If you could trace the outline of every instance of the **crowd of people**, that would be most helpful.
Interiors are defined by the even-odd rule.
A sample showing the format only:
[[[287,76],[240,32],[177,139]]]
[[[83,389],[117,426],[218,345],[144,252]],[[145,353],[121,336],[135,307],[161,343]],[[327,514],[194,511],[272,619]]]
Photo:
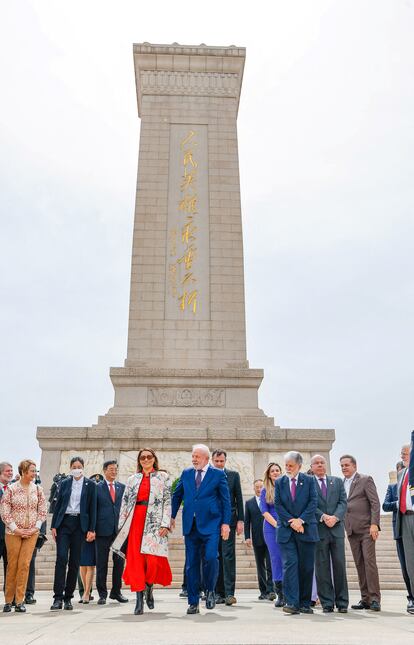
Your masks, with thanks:
[[[379,612],[381,608],[381,596],[375,548],[380,532],[380,502],[373,478],[358,472],[356,459],[348,453],[340,458],[343,478],[327,475],[327,461],[323,455],[313,455],[309,471],[302,473],[303,459],[298,451],[286,452],[283,465],[270,462],[262,478],[252,482],[254,495],[244,503],[239,473],[226,468],[227,453],[198,443],[192,449],[192,466],[184,470],[175,482],[159,465],[156,451],[145,447],[138,452],[136,473],[124,484],[118,481],[118,465],[115,459],[103,463],[103,474],[87,478],[84,473],[84,459],[80,456],[71,457],[69,475],[56,475],[50,496],[51,533],[56,543],[56,557],[51,611],[71,610],[77,583],[81,592],[80,604],[88,604],[93,600],[92,591],[96,569],[97,605],[106,605],[108,597],[107,579],[109,557],[113,559],[112,580],[109,598],[120,603],[129,602],[122,592],[122,581],[135,595],[135,616],[155,607],[153,585],[170,586],[172,577],[168,556],[168,538],[175,529],[177,513],[182,512],[182,531],[185,543],[185,563],[181,596],[188,599],[187,614],[199,614],[201,600],[209,611],[222,602],[229,606],[236,604],[236,535],[244,534],[245,544],[254,551],[260,600],[271,601],[286,614],[312,614],[317,601],[324,613],[348,613],[349,602],[345,554],[345,534],[349,542],[357,571],[361,598],[351,609]],[[0,553],[4,566],[4,612],[26,612],[26,605],[35,603],[34,565],[36,553],[46,539],[47,504],[33,460],[26,459],[19,464],[17,477],[8,462],[0,462]],[[388,486],[383,506],[384,511],[393,513],[394,538],[407,592],[407,612],[414,615],[414,452],[411,444],[402,446],[397,482]]]

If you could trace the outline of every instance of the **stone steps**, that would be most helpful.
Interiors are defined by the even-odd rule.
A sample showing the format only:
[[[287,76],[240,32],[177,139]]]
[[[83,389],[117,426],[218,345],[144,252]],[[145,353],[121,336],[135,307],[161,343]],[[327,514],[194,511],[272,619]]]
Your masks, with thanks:
[[[382,530],[377,545],[377,559],[379,570],[381,586],[384,590],[393,589],[401,590],[405,588],[401,573],[395,545],[392,535],[391,516],[387,515],[382,517]],[[237,587],[241,589],[257,588],[255,561],[253,551],[238,538],[236,548],[237,570]],[[51,590],[53,583],[55,556],[55,546],[51,537],[38,555],[36,562],[36,587],[40,590]],[[170,563],[173,575],[173,587],[177,588],[181,586],[184,561],[184,546],[182,538],[175,537],[170,540]],[[350,589],[358,589],[357,576],[349,545],[346,539],[347,572]],[[2,585],[2,572],[0,572],[0,585]],[[112,563],[110,559],[109,570],[110,575]],[[177,526],[177,534],[181,527]]]

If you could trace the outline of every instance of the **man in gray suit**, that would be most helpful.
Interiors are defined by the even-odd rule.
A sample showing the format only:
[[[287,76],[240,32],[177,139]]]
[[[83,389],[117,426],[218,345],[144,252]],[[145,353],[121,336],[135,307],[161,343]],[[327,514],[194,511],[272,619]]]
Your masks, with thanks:
[[[348,608],[349,600],[346,572],[345,549],[344,542],[345,534],[343,522],[347,506],[347,500],[344,485],[340,478],[327,475],[327,466],[326,459],[320,455],[314,455],[311,460],[311,468],[317,483],[318,501],[316,514],[318,526],[320,541],[316,543],[315,560],[315,568],[318,596],[325,614],[333,612],[335,604],[339,613],[346,613]],[[331,562],[334,583],[332,585]]]
[[[357,604],[352,605],[352,609],[362,610],[367,609],[374,611],[381,611],[381,599],[378,570],[376,562],[375,544],[379,534],[380,514],[380,503],[376,487],[372,477],[358,473],[356,459],[351,455],[343,455],[340,460],[341,469],[344,476],[344,485],[347,496],[347,511],[345,517],[345,527],[356,567],[361,595],[361,599]]]
[[[409,476],[410,454],[413,447],[409,445],[404,445],[401,450],[401,457],[405,467],[398,473],[398,477],[397,488],[398,496],[396,521],[395,530],[396,539],[402,539],[406,566],[411,588],[411,594],[414,595],[414,508],[409,483]],[[407,612],[414,615],[414,607],[408,606]],[[412,434],[414,440],[414,431]]]

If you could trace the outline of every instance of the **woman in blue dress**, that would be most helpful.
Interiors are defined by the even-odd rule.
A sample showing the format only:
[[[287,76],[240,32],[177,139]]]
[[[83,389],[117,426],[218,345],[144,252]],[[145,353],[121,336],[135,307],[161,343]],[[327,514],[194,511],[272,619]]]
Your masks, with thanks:
[[[281,555],[279,545],[276,540],[277,527],[279,519],[276,513],[274,504],[275,486],[275,480],[282,475],[281,467],[276,462],[271,462],[266,469],[263,480],[264,485],[260,497],[260,509],[264,518],[263,532],[265,541],[268,548],[271,561],[272,577],[276,594],[275,607],[282,607],[284,603],[283,588],[282,582],[283,576]]]

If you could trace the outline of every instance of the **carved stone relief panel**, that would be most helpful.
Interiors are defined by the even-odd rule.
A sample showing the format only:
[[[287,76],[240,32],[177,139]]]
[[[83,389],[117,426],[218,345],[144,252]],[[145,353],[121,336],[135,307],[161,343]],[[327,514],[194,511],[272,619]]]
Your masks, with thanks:
[[[148,393],[148,406],[163,407],[224,407],[225,403],[225,392],[224,388],[149,388]]]
[[[142,94],[182,95],[221,96],[227,96],[238,97],[239,93],[239,79],[238,74],[234,73],[204,72],[192,72],[141,70],[140,75]]]

